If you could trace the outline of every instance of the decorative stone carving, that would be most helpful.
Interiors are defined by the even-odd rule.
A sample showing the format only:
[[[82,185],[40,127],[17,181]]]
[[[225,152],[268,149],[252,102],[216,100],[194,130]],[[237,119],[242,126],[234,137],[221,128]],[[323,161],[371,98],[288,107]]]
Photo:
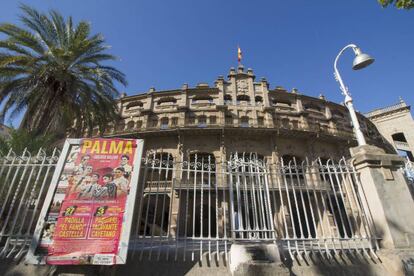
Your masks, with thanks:
[[[236,83],[237,85],[237,91],[240,93],[247,93],[248,91],[248,83],[246,79],[239,79],[239,81],[238,79]]]

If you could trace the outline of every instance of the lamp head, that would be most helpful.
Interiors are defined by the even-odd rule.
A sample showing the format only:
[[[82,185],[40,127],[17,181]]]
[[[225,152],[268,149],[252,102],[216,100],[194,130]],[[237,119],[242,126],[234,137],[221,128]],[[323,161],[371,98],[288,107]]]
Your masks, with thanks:
[[[373,63],[376,60],[367,54],[364,53],[363,54],[359,48],[355,48],[353,49],[356,56],[354,59],[353,64],[353,69],[356,70],[362,69]]]

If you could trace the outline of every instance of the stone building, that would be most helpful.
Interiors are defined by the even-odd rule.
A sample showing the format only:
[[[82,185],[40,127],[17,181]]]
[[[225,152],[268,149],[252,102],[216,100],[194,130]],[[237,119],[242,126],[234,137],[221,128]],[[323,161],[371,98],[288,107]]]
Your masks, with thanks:
[[[236,69],[231,68],[227,80],[220,76],[211,88],[207,83],[200,83],[195,87],[189,87],[186,83],[179,89],[164,91],[157,91],[153,88],[147,93],[122,97],[119,102],[122,119],[113,130],[99,135],[97,128],[92,136],[146,138],[146,150],[161,150],[172,154],[174,159],[193,152],[213,153],[215,160],[224,161],[232,152],[254,152],[269,158],[276,158],[286,155],[311,158],[315,157],[336,158],[349,155],[348,148],[357,145],[346,107],[326,100],[322,95],[318,98],[302,95],[295,88],[290,92],[279,86],[272,89],[265,78],[256,81],[252,68],[244,71],[243,65]],[[362,115],[358,114],[362,129],[370,144],[386,147],[374,125]]]
[[[164,91],[151,90],[146,93],[121,98],[118,103],[122,119],[108,132],[100,134],[96,128],[92,136],[135,138],[143,138],[146,158],[138,185],[141,189],[136,227],[136,231],[143,248],[149,248],[144,242],[165,244],[184,238],[186,247],[192,252],[191,259],[198,251],[200,257],[206,249],[217,246],[217,255],[229,253],[225,248],[236,240],[263,241],[279,240],[285,253],[293,257],[314,248],[324,249],[328,255],[339,247],[354,248],[355,244],[372,252],[374,238],[370,232],[364,208],[357,192],[359,183],[354,170],[346,160],[350,155],[349,148],[357,145],[346,107],[326,100],[322,95],[318,98],[302,95],[295,88],[290,92],[279,86],[272,90],[265,77],[256,82],[253,70],[240,66],[236,69],[231,68],[227,80],[220,75],[212,87],[203,82],[192,88],[185,84],[179,89]],[[358,113],[360,124],[369,144],[391,151],[371,121]]]
[[[239,66],[237,70],[232,68],[227,79],[219,77],[212,88],[204,82],[192,88],[185,85],[180,89],[156,92],[153,88],[147,93],[122,97],[118,102],[122,119],[104,134],[95,129],[91,135],[97,137],[144,138],[144,151],[138,179],[130,183],[138,187],[129,243],[120,245],[129,248],[126,265],[104,266],[28,266],[0,263],[0,267],[10,275],[21,274],[42,274],[127,275],[131,274],[154,275],[414,275],[414,220],[410,219],[414,208],[414,202],[401,169],[404,165],[404,159],[394,154],[398,147],[396,141],[412,145],[410,133],[396,124],[389,136],[382,137],[374,124],[379,113],[372,112],[368,115],[371,121],[361,114],[357,115],[368,144],[356,147],[356,142],[346,107],[326,100],[323,96],[316,98],[300,94],[295,88],[289,92],[281,87],[271,88],[266,79],[256,81],[252,70]],[[34,167],[38,169],[41,155],[34,158],[4,158],[2,172],[9,187],[17,187],[12,194],[10,189],[3,189],[13,206],[16,198],[24,198],[20,189],[26,170],[20,160],[35,161]],[[25,220],[34,218],[22,215],[1,226],[18,230],[6,234],[7,240],[0,256],[24,256],[26,247],[32,236],[14,227],[18,218]],[[45,178],[40,181],[28,181],[24,189],[32,197],[37,196],[36,205],[44,200],[27,184],[51,183]],[[407,113],[408,107],[402,103],[381,113],[401,112],[401,118],[411,118]],[[16,174],[10,172],[15,167],[17,173],[23,166],[21,181],[16,181]],[[393,135],[403,132],[405,140]],[[19,214],[19,207],[13,209],[14,214]],[[47,158],[55,163],[58,158]]]
[[[410,106],[405,103],[401,98],[399,103],[386,107],[374,110],[364,115],[374,123],[381,134],[400,155],[407,156],[412,161],[414,161],[414,122],[410,110]]]

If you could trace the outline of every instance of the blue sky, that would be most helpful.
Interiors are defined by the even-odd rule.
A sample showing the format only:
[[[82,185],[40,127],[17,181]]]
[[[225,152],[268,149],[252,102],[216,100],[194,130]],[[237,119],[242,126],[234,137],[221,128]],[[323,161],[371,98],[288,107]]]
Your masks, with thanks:
[[[351,68],[353,57],[352,50],[342,56],[339,67],[343,78],[353,96],[356,108],[362,112],[396,103],[400,95],[408,104],[414,104],[414,11],[398,10],[392,7],[384,9],[377,4],[376,0],[308,1],[303,0],[291,1],[272,0],[260,1],[211,0],[207,1],[187,0],[162,1],[92,0],[23,0],[19,3],[25,3],[44,11],[55,9],[66,15],[72,15],[75,20],[85,20],[91,22],[93,31],[102,33],[111,47],[111,52],[122,59],[114,64],[127,75],[129,86],[121,89],[130,95],[147,91],[153,86],[158,90],[180,88],[184,82],[192,86],[200,82],[208,82],[211,86],[218,75],[227,76],[230,66],[237,66],[237,44],[244,52],[243,66],[253,68],[257,78],[266,77],[273,88],[279,85],[287,89],[296,88],[303,94],[318,96],[321,92],[330,100],[336,102],[343,101],[339,88],[333,77],[333,60],[342,47],[351,42],[356,43],[364,51],[376,58],[376,63],[363,70],[354,72]],[[19,11],[17,0],[1,0],[0,22],[17,22]]]

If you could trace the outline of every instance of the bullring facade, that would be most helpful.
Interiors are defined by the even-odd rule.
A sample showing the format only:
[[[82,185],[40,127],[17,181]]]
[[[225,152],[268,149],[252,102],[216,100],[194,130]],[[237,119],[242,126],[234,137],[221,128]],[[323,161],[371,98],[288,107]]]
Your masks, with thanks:
[[[349,155],[348,148],[356,144],[347,109],[342,105],[327,101],[322,95],[318,98],[302,95],[295,89],[289,92],[281,87],[270,89],[269,84],[265,78],[256,83],[252,69],[244,70],[243,66],[238,66],[237,71],[231,67],[227,81],[220,75],[212,87],[202,82],[192,89],[186,84],[180,89],[164,91],[156,91],[152,88],[149,92],[131,96],[124,96],[119,101],[119,107],[122,119],[115,127],[103,134],[98,133],[97,129],[93,132],[93,136],[146,138],[145,149],[168,152],[175,157],[191,152],[203,152],[212,153],[217,160],[225,160],[230,152],[255,152],[266,157],[278,157],[285,156],[336,158]],[[374,144],[384,147],[383,140],[374,125],[362,115],[358,114],[362,129],[370,144]]]

